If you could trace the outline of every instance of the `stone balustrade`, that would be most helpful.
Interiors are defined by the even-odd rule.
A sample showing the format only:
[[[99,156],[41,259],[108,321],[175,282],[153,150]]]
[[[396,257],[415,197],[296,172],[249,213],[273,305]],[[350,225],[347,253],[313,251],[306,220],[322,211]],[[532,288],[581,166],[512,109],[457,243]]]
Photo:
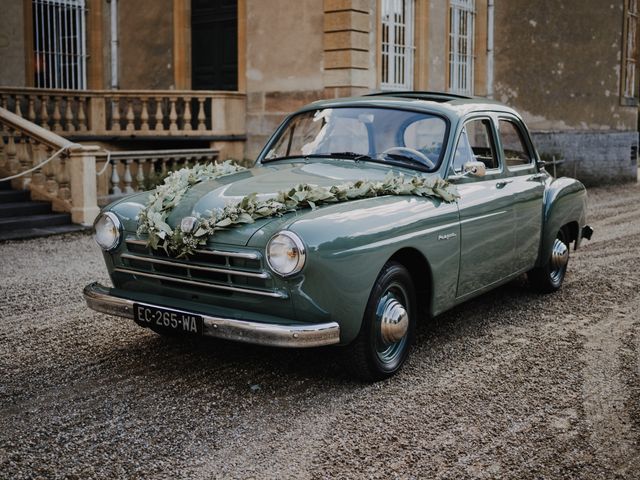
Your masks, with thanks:
[[[55,133],[76,138],[101,136],[110,137],[156,137],[160,136],[209,137],[213,140],[245,136],[244,112],[245,108],[245,95],[235,92],[204,91],[152,90],[133,91],[129,90],[64,90],[0,87],[0,106],[19,116]]]
[[[13,188],[30,189],[32,198],[51,201],[54,211],[70,212],[74,223],[90,225],[98,213],[96,190],[96,158],[99,148],[95,146],[85,146],[71,142],[3,108],[0,108],[0,178],[20,175],[11,181]],[[43,163],[53,156],[54,160]]]
[[[176,149],[174,150],[127,151],[113,151],[108,154],[104,153],[98,158],[98,201],[99,205],[105,205],[118,198],[133,193],[148,190],[161,183],[166,176],[172,171],[199,163],[206,163],[213,162],[218,159],[219,152],[214,149]]]

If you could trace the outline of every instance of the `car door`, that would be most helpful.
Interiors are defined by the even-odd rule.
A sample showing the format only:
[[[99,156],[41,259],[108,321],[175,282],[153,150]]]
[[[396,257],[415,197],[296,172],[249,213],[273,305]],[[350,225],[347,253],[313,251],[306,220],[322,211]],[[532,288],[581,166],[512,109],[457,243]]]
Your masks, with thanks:
[[[537,258],[541,235],[542,225],[544,185],[547,174],[539,172],[535,161],[536,156],[525,128],[521,121],[513,115],[506,115],[501,114],[498,118],[498,134],[501,158],[507,169],[512,186],[515,218],[515,244],[514,271],[526,271],[533,267]]]
[[[460,226],[460,258],[457,297],[462,298],[500,281],[513,273],[515,246],[515,224],[512,194],[514,184],[506,177],[504,167],[498,154],[494,123],[490,116],[482,116],[467,120],[459,133],[450,170],[449,180],[457,185],[460,196],[458,203]],[[463,174],[463,165],[469,161],[482,161],[486,167],[486,173],[482,178]]]

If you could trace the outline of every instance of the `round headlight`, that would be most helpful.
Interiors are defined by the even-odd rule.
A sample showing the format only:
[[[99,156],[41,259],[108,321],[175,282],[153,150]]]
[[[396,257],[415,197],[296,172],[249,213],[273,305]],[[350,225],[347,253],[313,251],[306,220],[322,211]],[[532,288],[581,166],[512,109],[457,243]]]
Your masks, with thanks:
[[[116,215],[110,212],[106,212],[99,215],[94,224],[95,233],[94,237],[99,246],[106,251],[110,251],[114,249],[119,245],[121,237],[121,224]]]
[[[299,237],[295,234],[289,231],[281,231],[272,237],[269,241],[266,248],[267,262],[270,268],[276,273],[282,276],[290,276],[297,273],[303,268],[306,258],[306,254],[304,245]]]

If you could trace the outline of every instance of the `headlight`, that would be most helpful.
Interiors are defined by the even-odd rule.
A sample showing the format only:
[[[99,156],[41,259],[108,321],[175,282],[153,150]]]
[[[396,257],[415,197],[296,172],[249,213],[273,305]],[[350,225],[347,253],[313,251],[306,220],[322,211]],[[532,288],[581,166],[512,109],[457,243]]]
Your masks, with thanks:
[[[110,251],[116,248],[120,244],[122,226],[116,215],[110,212],[106,212],[99,215],[94,224],[95,233],[94,237],[99,246],[106,251]]]
[[[267,262],[270,268],[276,273],[282,276],[290,276],[297,273],[303,268],[306,258],[306,254],[304,245],[299,237],[295,234],[289,231],[281,231],[272,237],[269,241],[266,248]]]

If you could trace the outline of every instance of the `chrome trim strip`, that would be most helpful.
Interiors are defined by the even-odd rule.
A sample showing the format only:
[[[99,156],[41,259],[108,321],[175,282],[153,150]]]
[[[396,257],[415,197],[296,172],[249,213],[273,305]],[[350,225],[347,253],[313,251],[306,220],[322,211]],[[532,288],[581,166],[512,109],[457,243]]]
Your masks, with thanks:
[[[218,250],[202,250],[198,249],[200,250],[195,250],[195,253],[200,254],[206,254],[213,255],[226,256],[232,258],[237,258],[253,260],[259,260],[261,257],[261,255],[257,253],[239,252],[230,252]],[[143,246],[147,247],[147,243],[143,240],[131,239],[125,239],[126,243],[131,244]]]
[[[299,325],[270,324],[206,315],[196,312],[187,312],[182,310],[141,302],[134,302],[149,307],[162,308],[184,313],[203,316],[204,325],[203,335],[207,336],[248,343],[271,346],[304,348],[328,345],[339,343],[340,337],[340,328],[337,322],[329,322],[317,324]],[[110,289],[95,282],[84,287],[83,293],[86,303],[90,308],[99,312],[130,319],[134,318],[133,301],[111,295]]]
[[[116,267],[113,272],[116,272],[137,275],[162,280],[208,288],[216,289],[235,292],[275,298],[285,299],[289,297],[287,294],[281,291],[269,292],[271,291],[264,291],[247,288],[243,288],[204,282],[193,280],[188,280],[168,275],[161,275],[129,269],[128,268]]]
[[[223,269],[219,268],[201,266],[197,264],[192,264],[166,260],[148,256],[135,255],[124,253],[120,257],[125,259],[145,262],[175,267],[192,269],[197,270],[215,273],[218,273],[255,278],[266,279],[270,278],[270,275],[266,272],[257,273],[238,270]]]

